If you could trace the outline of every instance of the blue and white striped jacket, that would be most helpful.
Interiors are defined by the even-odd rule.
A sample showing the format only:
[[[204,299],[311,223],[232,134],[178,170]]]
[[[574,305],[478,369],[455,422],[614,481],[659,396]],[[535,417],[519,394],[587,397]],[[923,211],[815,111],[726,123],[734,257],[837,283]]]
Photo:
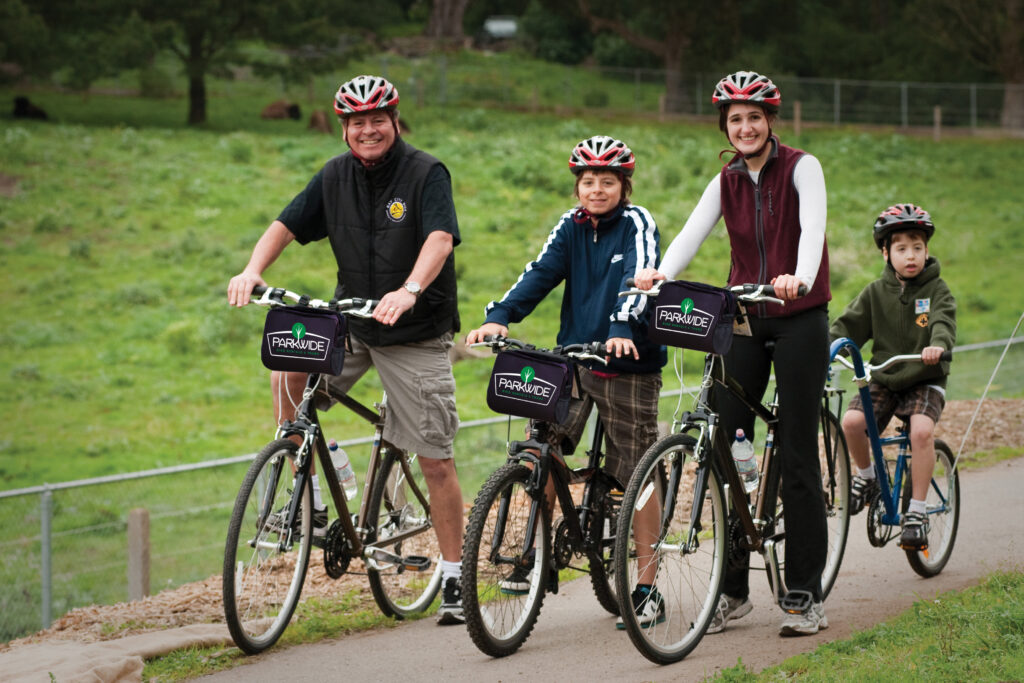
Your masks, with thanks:
[[[648,342],[646,321],[647,297],[638,296],[619,298],[617,293],[626,289],[626,280],[645,268],[656,268],[660,263],[659,233],[652,215],[643,207],[628,204],[605,216],[595,228],[587,217],[577,222],[577,208],[566,211],[551,231],[538,256],[526,266],[520,277],[499,301],[491,302],[486,308],[486,321],[506,325],[523,320],[548,293],[560,283],[565,282],[557,343],[561,345],[606,340],[613,337],[631,338],[638,349],[640,360],[612,358],[609,366],[597,368],[613,372],[646,373],[659,371],[666,359],[664,347]]]

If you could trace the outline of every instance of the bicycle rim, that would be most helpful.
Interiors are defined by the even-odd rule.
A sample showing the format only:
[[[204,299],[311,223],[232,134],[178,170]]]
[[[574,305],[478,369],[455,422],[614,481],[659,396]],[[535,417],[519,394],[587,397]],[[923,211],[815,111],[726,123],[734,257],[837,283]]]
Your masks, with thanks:
[[[685,434],[672,434],[655,443],[639,463],[626,490],[619,518],[615,551],[617,587],[623,623],[633,643],[644,656],[660,665],[682,660],[699,643],[714,615],[722,583],[727,549],[727,515],[722,485],[711,467],[698,468],[693,456],[693,439]],[[664,604],[663,617],[642,626],[634,609],[632,594],[641,578],[647,578],[651,569],[655,573],[654,585]],[[652,510],[662,517],[660,533],[655,536],[649,530]],[[701,494],[693,492],[699,473],[706,481]],[[695,517],[691,514],[696,505],[698,511]]]
[[[371,493],[368,508],[369,520],[374,521],[374,528],[367,536],[367,543],[402,558],[428,558],[431,564],[424,570],[408,569],[416,563],[403,563],[379,557],[372,558],[367,562],[368,577],[373,597],[384,614],[401,619],[408,615],[421,612],[428,608],[438,593],[442,579],[440,557],[436,550],[436,534],[432,528],[428,510],[414,492],[413,484],[429,502],[428,490],[415,456],[409,457],[403,452],[388,449]],[[414,531],[413,536],[390,543],[389,538]],[[403,468],[403,459],[407,466],[408,476]]]
[[[960,490],[958,472],[954,467],[954,458],[949,446],[940,440],[935,440],[936,463],[926,502],[928,517],[928,549],[923,551],[907,550],[906,554],[909,563],[916,573],[926,578],[934,576],[941,572],[950,558],[958,529]],[[909,475],[904,485],[909,490],[912,485]]]
[[[510,463],[500,468],[491,475],[477,496],[470,514],[464,545],[462,578],[464,610],[468,632],[481,652],[496,657],[512,654],[524,643],[535,625],[544,597],[549,576],[550,550],[550,519],[543,505],[537,505],[536,511],[541,517],[532,549],[525,546],[531,510],[535,503],[527,489],[533,472],[522,464]]]
[[[298,603],[309,561],[312,525],[312,493],[308,483],[301,493],[298,526],[289,532],[282,518],[293,496],[293,467],[298,447],[291,440],[281,439],[268,444],[257,456],[248,471],[236,499],[227,536],[223,573],[223,594],[226,622],[236,645],[247,654],[256,654],[273,645],[284,631]]]

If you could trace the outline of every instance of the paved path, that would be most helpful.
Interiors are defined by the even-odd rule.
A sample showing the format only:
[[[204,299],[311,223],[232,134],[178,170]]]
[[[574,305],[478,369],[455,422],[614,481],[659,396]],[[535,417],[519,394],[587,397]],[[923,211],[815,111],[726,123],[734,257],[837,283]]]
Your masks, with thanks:
[[[625,633],[614,628],[614,619],[599,607],[586,579],[563,586],[559,595],[548,595],[534,631],[518,653],[496,660],[479,653],[462,627],[439,627],[430,619],[311,645],[273,649],[232,670],[204,677],[203,681],[314,681],[337,680],[372,681],[591,681],[595,680],[638,681],[698,680],[736,664],[738,656],[747,665],[760,669],[829,641],[840,639],[903,611],[916,600],[971,585],[995,569],[1024,568],[1024,457],[983,470],[961,472],[962,505],[960,527],[952,558],[942,574],[926,581],[912,571],[903,553],[891,544],[881,549],[871,547],[866,540],[864,513],[852,518],[850,539],[837,583],[825,606],[832,627],[812,637],[783,639],[776,635],[782,613],[772,605],[766,581],[752,573],[753,612],[720,634],[707,636],[688,658],[672,666],[658,667],[639,655]]]

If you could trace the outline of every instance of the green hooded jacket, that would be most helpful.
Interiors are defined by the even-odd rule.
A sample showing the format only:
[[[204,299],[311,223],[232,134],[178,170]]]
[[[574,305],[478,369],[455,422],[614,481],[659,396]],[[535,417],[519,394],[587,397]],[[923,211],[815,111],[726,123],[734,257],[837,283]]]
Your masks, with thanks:
[[[936,346],[948,350],[953,348],[956,336],[956,303],[950,289],[940,277],[940,266],[935,258],[929,257],[922,272],[910,281],[900,281],[890,263],[886,264],[882,277],[867,286],[832,324],[829,334],[832,340],[849,336],[860,348],[869,340],[873,340],[871,364],[878,364],[897,354],[919,354],[926,346]],[[944,387],[950,366],[949,362],[943,361],[936,365],[926,365],[922,363],[902,363],[872,374],[872,379],[893,391],[902,391],[917,384],[926,383]]]

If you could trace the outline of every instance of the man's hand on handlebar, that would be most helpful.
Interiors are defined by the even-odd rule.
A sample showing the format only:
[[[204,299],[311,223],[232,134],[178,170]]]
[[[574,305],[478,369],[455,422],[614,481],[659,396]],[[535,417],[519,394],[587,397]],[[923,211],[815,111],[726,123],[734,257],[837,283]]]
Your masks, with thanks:
[[[926,365],[934,365],[939,363],[945,350],[941,347],[934,346],[930,346],[922,349],[921,358],[922,362]]]
[[[244,271],[230,279],[227,291],[229,305],[238,307],[242,307],[250,302],[250,298],[254,288],[257,286],[267,287],[267,284],[259,274]]]
[[[634,277],[635,287],[641,290],[650,290],[653,286],[655,280],[665,280],[666,276],[657,270],[652,268],[645,268]]]
[[[466,341],[466,346],[476,343],[485,341],[485,337],[498,335],[496,336],[508,337],[509,330],[506,326],[496,323],[485,323],[478,328],[471,331],[467,334]]]
[[[605,344],[608,355],[605,359],[609,359],[613,354],[616,358],[620,358],[624,355],[632,355],[635,360],[639,360],[639,355],[634,343],[631,339],[625,338],[609,338]]]
[[[416,302],[417,296],[402,287],[397,289],[382,296],[380,302],[374,310],[373,319],[382,324],[393,326],[404,313],[413,308]]]
[[[785,301],[794,300],[802,296],[799,290],[804,284],[800,279],[793,275],[785,274],[776,277],[771,280],[776,297]]]

